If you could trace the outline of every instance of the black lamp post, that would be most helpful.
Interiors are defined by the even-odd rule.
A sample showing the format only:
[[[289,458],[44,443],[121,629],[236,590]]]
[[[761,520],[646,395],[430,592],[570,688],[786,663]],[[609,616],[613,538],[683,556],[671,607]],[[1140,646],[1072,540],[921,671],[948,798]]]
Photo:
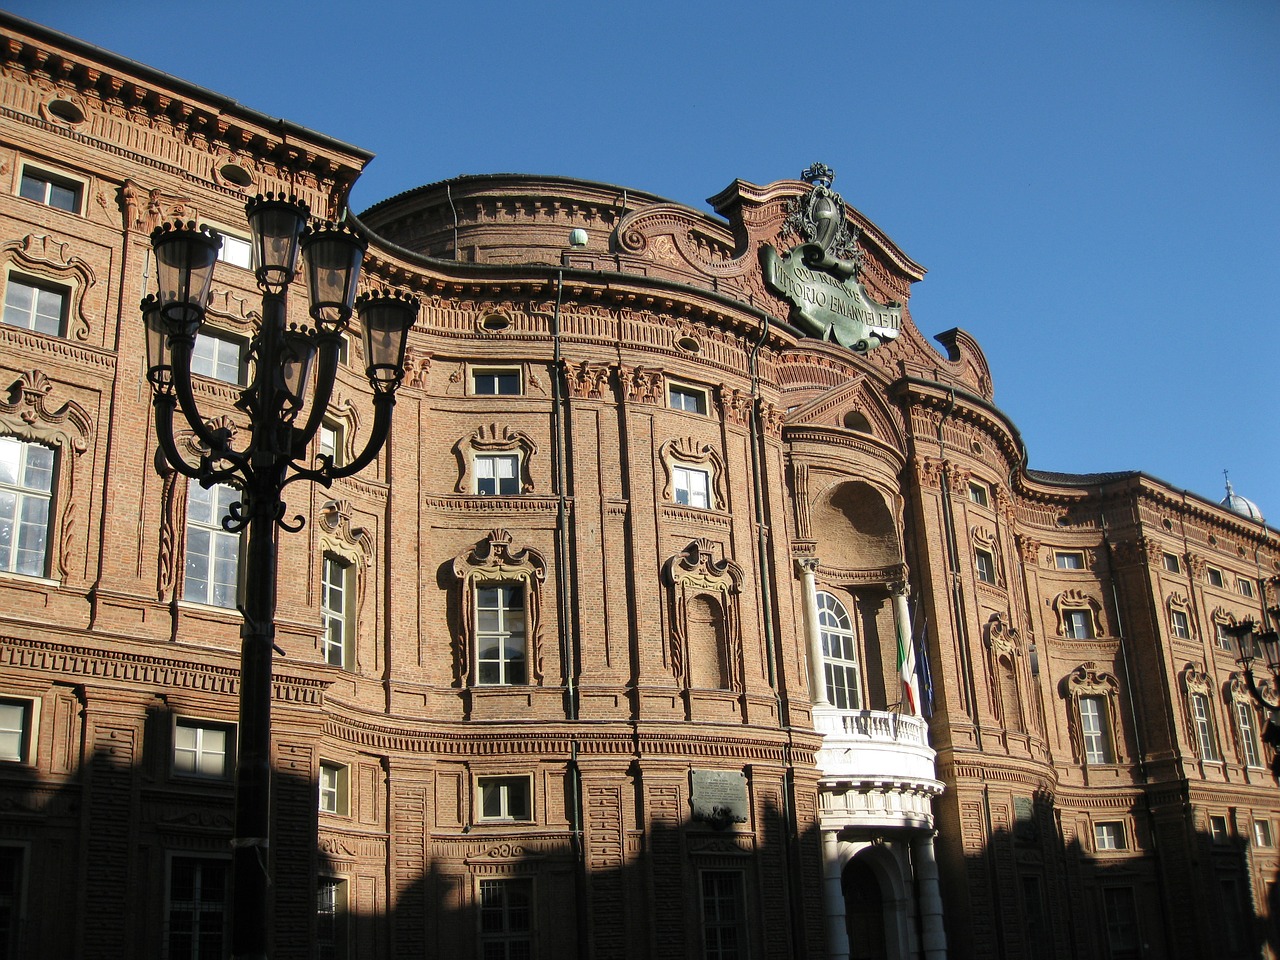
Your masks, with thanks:
[[[1271,769],[1274,776],[1280,781],[1280,702],[1274,702],[1280,694],[1280,634],[1275,630],[1259,630],[1251,619],[1225,628],[1236,639],[1240,654],[1237,661],[1241,668],[1251,695],[1265,713],[1267,720],[1261,739],[1273,749]],[[1259,659],[1259,655],[1271,677],[1264,681],[1267,697],[1256,681],[1253,671],[1255,661]]]
[[[309,206],[295,198],[268,194],[249,201],[245,207],[252,233],[253,267],[262,296],[262,324],[251,341],[252,381],[235,405],[249,417],[248,445],[233,450],[230,430],[207,425],[193,396],[191,362],[196,337],[202,324],[221,237],[206,227],[177,223],[161,225],[150,237],[158,264],[159,295],[144,298],[141,307],[147,331],[148,363],[159,446],[172,468],[205,487],[225,482],[238,488],[240,498],[221,523],[228,532],[247,531],[234,818],[232,846],[231,947],[234,958],[267,958],[269,925],[270,719],[277,572],[276,525],[292,533],[304,527],[303,516],[284,517],[283,487],[302,479],[328,486],[334,478],[353,475],[374,460],[388,436],[396,390],[402,377],[407,334],[419,311],[416,297],[372,292],[356,298],[357,279],[367,243],[344,225],[309,221]],[[334,386],[343,331],[355,307],[360,315],[366,373],[373,389],[374,419],[366,447],[352,462],[338,468],[328,454],[305,466],[307,446],[321,425]],[[300,248],[306,264],[312,327],[286,321],[286,291],[295,276]],[[180,453],[174,431],[175,407],[200,443],[199,463],[192,464]],[[306,417],[301,419],[311,366],[318,354],[315,394]]]

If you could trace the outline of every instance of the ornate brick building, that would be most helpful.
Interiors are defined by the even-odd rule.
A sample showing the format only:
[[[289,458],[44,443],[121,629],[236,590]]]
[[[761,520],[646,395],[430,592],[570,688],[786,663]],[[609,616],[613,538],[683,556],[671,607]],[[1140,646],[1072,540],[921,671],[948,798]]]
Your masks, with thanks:
[[[288,488],[305,530],[282,536],[274,717],[274,938],[277,957],[1213,957],[1273,953],[1278,803],[1254,709],[1222,628],[1275,604],[1280,539],[1238,500],[1219,505],[1140,474],[1056,476],[1031,471],[978,344],[957,328],[927,344],[906,305],[924,270],[832,189],[830,172],[817,166],[801,181],[730,185],[705,214],[640,192],[562,178],[482,175],[422,187],[350,218],[371,240],[365,285],[411,290],[423,300],[388,448],[366,472],[323,489]],[[155,285],[149,231],[171,219],[207,221],[225,234],[196,385],[205,412],[235,427],[259,298],[245,257],[244,199],[260,191],[294,193],[335,217],[369,154],[53,32],[3,14],[0,154],[0,916],[0,956],[221,956],[238,684],[238,540],[218,525],[234,490],[191,488],[157,459],[138,300]],[[369,389],[352,339],[316,453],[351,457],[369,429]]]

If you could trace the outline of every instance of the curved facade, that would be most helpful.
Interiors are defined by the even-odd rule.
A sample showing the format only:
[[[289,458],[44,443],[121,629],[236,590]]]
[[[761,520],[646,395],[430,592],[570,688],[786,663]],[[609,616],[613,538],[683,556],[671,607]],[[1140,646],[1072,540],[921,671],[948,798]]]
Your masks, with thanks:
[[[705,213],[625,188],[553,177],[475,176],[424,186],[352,217],[372,241],[363,284],[421,297],[388,448],[366,472],[325,489],[288,488],[304,532],[281,535],[272,856],[276,956],[827,957],[1221,956],[1212,928],[1237,930],[1240,955],[1268,941],[1277,805],[1258,715],[1218,628],[1274,605],[1280,546],[1274,529],[1138,473],[1086,477],[1030,472],[1018,432],[993,403],[993,377],[976,342],[956,328],[929,345],[910,316],[909,292],[925,271],[837,194],[820,169],[803,180],[730,184]],[[238,236],[247,195],[283,190],[334,216],[369,154],[7,16],[0,133],[5,312],[0,328],[0,453],[15,466],[1,491],[28,512],[0,521],[0,539],[18,544],[0,575],[0,794],[11,813],[0,825],[0,930],[14,956],[194,956],[192,926],[221,943],[238,683],[237,544],[216,525],[223,501],[158,468],[136,299],[152,280],[149,232],[163,220],[196,219]],[[259,299],[230,242],[215,277],[201,409],[232,427]],[[362,447],[372,408],[353,336],[320,440],[339,461]],[[289,309],[306,320],[300,283]]]

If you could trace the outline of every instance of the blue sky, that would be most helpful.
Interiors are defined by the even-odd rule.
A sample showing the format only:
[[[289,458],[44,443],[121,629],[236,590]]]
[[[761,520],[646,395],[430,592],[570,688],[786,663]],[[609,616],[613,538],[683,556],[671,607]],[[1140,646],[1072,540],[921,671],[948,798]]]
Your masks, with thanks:
[[[698,208],[736,177],[760,183],[794,176],[817,159],[836,168],[836,189],[930,271],[911,297],[914,320],[927,336],[959,325],[980,340],[992,366],[997,403],[1019,425],[1033,468],[1078,472],[1139,469],[1216,501],[1226,467],[1237,491],[1257,501],[1274,525],[1280,522],[1280,8],[1276,0],[1003,0],[799,3],[540,3],[366,4],[43,0],[6,4],[14,12],[378,154],[352,195],[357,210],[405,189],[464,173],[517,172],[574,176],[653,192]]]

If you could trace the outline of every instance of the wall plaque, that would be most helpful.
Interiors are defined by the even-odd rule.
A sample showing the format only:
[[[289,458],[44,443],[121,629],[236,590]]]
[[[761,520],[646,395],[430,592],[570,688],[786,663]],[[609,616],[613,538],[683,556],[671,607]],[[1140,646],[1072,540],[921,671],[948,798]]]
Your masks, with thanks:
[[[692,816],[694,821],[703,821],[721,829],[731,823],[747,823],[749,806],[746,777],[742,772],[734,771],[692,770],[691,774],[692,786],[691,794]]]

